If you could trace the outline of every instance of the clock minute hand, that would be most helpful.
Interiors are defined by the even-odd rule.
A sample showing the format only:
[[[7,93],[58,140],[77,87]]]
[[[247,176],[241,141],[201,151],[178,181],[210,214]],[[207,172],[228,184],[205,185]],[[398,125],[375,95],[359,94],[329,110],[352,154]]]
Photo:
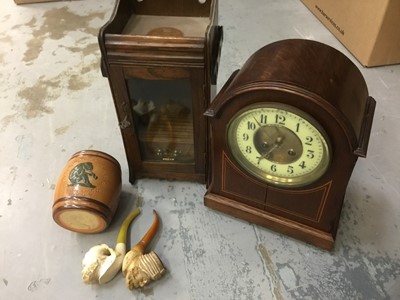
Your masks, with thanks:
[[[259,127],[262,127],[261,123],[260,123],[254,115],[252,115],[253,118]]]

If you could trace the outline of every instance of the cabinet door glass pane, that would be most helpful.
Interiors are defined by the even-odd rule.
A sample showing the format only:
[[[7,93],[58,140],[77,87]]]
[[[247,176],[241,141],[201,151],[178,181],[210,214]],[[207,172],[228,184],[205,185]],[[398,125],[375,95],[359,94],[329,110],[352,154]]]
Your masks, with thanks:
[[[135,126],[139,139],[142,160],[160,161],[182,162],[186,163],[194,161],[192,102],[190,79],[158,80],[150,80],[134,78],[130,78],[126,80],[134,118]]]

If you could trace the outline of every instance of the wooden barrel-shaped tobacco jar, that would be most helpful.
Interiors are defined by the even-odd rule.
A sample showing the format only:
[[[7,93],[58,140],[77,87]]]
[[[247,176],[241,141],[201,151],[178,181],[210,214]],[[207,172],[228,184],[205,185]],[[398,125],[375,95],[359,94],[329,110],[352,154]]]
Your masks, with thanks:
[[[118,205],[119,198],[121,190],[121,170],[120,165],[116,159],[106,153],[94,150],[85,150],[76,153],[70,158],[59,177],[55,187],[54,200],[52,211],[54,221],[62,227],[72,231],[83,233],[96,233],[105,230],[109,225]]]

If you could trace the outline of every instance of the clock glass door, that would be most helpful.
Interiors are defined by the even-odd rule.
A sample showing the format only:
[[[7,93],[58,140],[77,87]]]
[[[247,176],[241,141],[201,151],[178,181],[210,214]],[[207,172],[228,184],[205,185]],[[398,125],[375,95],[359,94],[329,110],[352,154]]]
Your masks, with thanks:
[[[189,163],[194,162],[193,116],[191,83],[190,78],[175,78],[169,79],[161,78],[131,78],[126,78],[126,83],[130,100],[131,107],[136,130],[138,137],[141,157],[143,161],[161,161],[179,163]]]

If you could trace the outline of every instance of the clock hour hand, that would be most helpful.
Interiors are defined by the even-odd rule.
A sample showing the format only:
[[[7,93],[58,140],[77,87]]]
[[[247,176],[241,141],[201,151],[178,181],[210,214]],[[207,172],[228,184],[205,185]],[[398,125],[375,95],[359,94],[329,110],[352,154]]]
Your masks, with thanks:
[[[262,152],[260,157],[257,157],[258,161],[257,163],[259,164],[262,159],[267,159],[273,151],[280,147],[282,144],[284,140],[284,138],[280,136],[278,136],[275,141],[275,142],[271,148],[267,151],[263,153]]]

